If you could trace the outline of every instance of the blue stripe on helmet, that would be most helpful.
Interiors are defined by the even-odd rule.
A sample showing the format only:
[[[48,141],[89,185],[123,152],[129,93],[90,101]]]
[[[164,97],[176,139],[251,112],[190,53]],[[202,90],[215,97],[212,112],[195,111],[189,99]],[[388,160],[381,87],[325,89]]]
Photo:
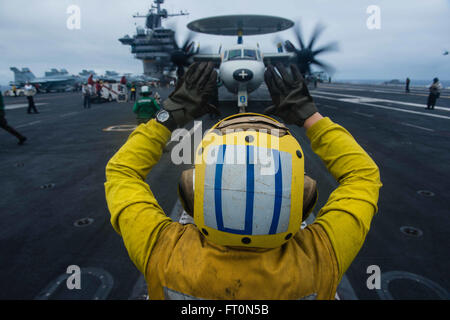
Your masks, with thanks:
[[[246,170],[247,176],[246,197],[246,202],[245,225],[245,230],[246,234],[252,234],[253,226],[253,216],[254,194],[254,183],[255,185],[254,176],[254,146],[247,146],[247,157]]]
[[[247,146],[246,165],[246,172],[247,176],[246,181],[246,197],[245,228],[243,230],[228,228],[224,227],[222,207],[222,181],[224,158],[225,160],[226,144],[219,147],[218,160],[216,165],[215,182],[214,190],[215,198],[215,208],[217,227],[218,230],[235,234],[252,235],[253,225],[254,190],[254,153],[253,155],[254,147],[252,146]]]
[[[281,156],[279,150],[273,150],[273,156],[275,163],[275,168],[277,168],[275,176],[275,196],[274,211],[271,225],[270,229],[269,234],[275,234],[277,230],[280,216],[282,200],[283,188],[283,184],[281,164]]]
[[[217,159],[216,169],[215,176],[215,185],[214,189],[215,195],[215,206],[217,226],[218,230],[224,231],[223,219],[222,208],[222,177],[224,160],[226,148],[226,144],[219,147]]]

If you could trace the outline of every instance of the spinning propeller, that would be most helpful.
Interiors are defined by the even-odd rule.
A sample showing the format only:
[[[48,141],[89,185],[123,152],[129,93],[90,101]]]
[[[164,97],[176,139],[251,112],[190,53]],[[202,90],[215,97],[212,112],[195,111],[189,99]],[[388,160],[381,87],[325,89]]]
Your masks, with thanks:
[[[177,75],[180,79],[184,74],[184,68],[189,66],[191,62],[190,58],[196,54],[198,54],[200,50],[200,46],[195,47],[195,43],[196,42],[192,41],[193,37],[193,33],[189,32],[184,41],[182,45],[179,45],[175,40],[175,49],[171,53],[171,61],[177,68]]]
[[[298,27],[294,29],[298,44],[297,48],[291,41],[288,40],[284,42],[284,47],[286,51],[295,54],[295,62],[299,68],[300,72],[305,75],[311,74],[311,65],[316,65],[318,66],[329,74],[331,74],[335,71],[333,67],[317,59],[317,56],[326,52],[338,51],[338,46],[337,42],[333,42],[316,49],[315,50],[314,45],[325,28],[322,24],[317,24],[315,28],[308,44],[306,46],[301,30],[300,23],[297,23]]]

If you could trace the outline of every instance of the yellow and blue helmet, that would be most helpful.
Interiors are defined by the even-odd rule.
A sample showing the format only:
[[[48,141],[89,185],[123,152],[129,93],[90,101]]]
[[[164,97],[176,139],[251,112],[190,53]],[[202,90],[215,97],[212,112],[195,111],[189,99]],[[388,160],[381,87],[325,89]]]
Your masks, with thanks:
[[[304,155],[301,146],[284,125],[271,118],[257,114],[244,113],[231,116],[221,121],[206,133],[196,152],[195,169],[184,172],[180,181],[179,192],[185,210],[193,215],[195,224],[209,241],[225,246],[272,248],[280,246],[294,236],[300,229],[301,224],[306,218],[306,213],[311,211],[317,199],[316,182],[304,175]],[[307,201],[305,208],[304,197]]]

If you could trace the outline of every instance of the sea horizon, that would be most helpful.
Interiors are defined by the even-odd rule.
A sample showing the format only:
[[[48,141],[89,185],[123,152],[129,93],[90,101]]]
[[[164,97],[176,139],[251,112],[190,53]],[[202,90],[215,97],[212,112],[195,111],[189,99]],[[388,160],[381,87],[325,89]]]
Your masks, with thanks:
[[[342,83],[368,85],[385,85],[385,83],[390,86],[405,86],[405,79],[349,79],[339,78],[333,79],[332,77],[332,82],[337,83]],[[411,82],[410,87],[426,87],[432,83],[432,79],[428,80],[415,79],[411,78]],[[450,89],[450,80],[440,80],[440,82],[445,89]],[[3,92],[10,89],[12,87],[8,84],[0,84],[0,91]],[[388,83],[393,80],[397,80],[400,82],[397,84]]]

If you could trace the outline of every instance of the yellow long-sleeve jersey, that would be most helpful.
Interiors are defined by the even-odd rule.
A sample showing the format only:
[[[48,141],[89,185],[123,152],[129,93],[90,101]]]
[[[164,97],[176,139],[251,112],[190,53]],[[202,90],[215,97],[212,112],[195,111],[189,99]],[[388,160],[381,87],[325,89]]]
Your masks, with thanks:
[[[217,245],[206,240],[194,224],[181,225],[166,216],[153,195],[145,179],[154,165],[159,161],[164,146],[170,137],[170,131],[154,120],[137,128],[130,136],[127,142],[107,164],[105,190],[113,228],[122,236],[131,259],[139,270],[144,274],[148,285],[149,299],[334,299],[339,281],[358,253],[369,230],[372,218],[377,211],[378,196],[381,185],[378,167],[368,155],[344,128],[334,123],[328,118],[323,118],[306,131],[313,150],[320,157],[339,184],[319,213],[314,223],[300,231],[290,240],[280,247],[272,249],[231,248]]]

